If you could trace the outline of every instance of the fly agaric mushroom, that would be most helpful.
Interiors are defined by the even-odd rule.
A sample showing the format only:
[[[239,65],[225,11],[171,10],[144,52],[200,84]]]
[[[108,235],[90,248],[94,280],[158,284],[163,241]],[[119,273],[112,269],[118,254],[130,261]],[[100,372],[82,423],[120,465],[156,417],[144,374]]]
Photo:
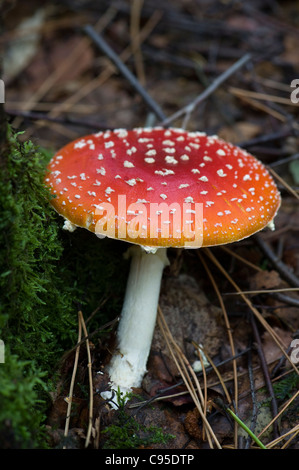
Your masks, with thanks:
[[[146,370],[146,365],[155,325],[162,273],[168,263],[166,252],[167,247],[197,248],[231,243],[245,238],[267,226],[273,227],[273,220],[280,205],[280,195],[272,178],[261,162],[245,151],[214,136],[173,128],[165,129],[157,127],[101,132],[78,139],[62,148],[49,163],[46,183],[55,197],[51,202],[56,211],[65,218],[64,228],[72,230],[78,226],[94,232],[100,237],[105,236],[130,242],[134,245],[129,250],[132,259],[123,308],[117,334],[117,349],[113,356],[108,369],[112,389],[129,390],[134,387],[139,387]]]

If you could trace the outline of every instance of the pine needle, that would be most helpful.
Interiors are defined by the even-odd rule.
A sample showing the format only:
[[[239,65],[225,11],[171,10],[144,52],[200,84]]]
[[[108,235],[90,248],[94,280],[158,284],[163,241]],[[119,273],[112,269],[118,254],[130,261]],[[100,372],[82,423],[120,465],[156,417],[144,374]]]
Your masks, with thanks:
[[[72,401],[73,393],[74,386],[78,363],[79,354],[80,350],[80,345],[82,334],[82,324],[80,320],[80,316],[78,312],[78,337],[76,350],[74,363],[71,381],[70,385],[69,394],[67,398],[67,403],[68,403],[66,420],[65,424],[64,437],[67,437],[69,429],[70,418],[71,414]],[[66,448],[65,446],[62,448]]]

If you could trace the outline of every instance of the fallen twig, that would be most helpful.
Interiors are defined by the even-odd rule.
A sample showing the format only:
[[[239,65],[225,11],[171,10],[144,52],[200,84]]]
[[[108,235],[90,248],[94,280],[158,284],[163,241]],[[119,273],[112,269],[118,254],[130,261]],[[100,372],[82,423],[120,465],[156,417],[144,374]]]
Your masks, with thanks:
[[[199,412],[206,430],[210,446],[213,448],[213,440],[217,448],[221,448],[221,446],[211,427],[211,426],[204,413],[204,398],[198,381],[195,373],[189,363],[187,359],[173,339],[160,308],[158,308],[158,323],[172,357],[183,380]],[[195,380],[196,388],[195,389],[191,379]]]
[[[252,413],[250,429],[253,433],[256,425],[258,409],[256,402],[256,393],[255,388],[254,377],[252,361],[252,342],[250,338],[250,345],[248,353],[248,374],[250,386],[250,390],[252,403]],[[248,449],[250,446],[251,440],[251,436],[249,435],[244,448]]]
[[[269,245],[259,234],[254,234],[253,238],[255,242],[259,247],[264,254],[270,261],[274,268],[279,272],[280,276],[292,286],[299,287],[299,280],[296,275],[292,273],[288,267],[276,256]]]
[[[269,372],[263,351],[262,344],[256,323],[253,314],[251,314],[250,317],[251,324],[254,337],[256,345],[258,355],[260,360],[261,366],[265,380],[268,391],[271,398],[271,405],[273,416],[276,416],[278,412],[278,408],[277,403],[272,384]],[[278,436],[277,422],[275,421],[273,429],[274,433],[274,437]]]
[[[229,68],[218,77],[199,95],[190,103],[184,107],[179,110],[171,116],[163,120],[160,124],[164,126],[168,125],[175,120],[183,115],[187,115],[190,116],[191,114],[198,105],[208,97],[226,80],[250,60],[251,60],[251,55],[246,53],[243,57],[236,62]],[[185,121],[186,124],[186,118]]]
[[[159,120],[165,120],[165,115],[159,105],[153,100],[149,94],[116,53],[112,49],[102,37],[95,31],[91,25],[87,25],[84,27],[84,31],[105,54],[112,61],[119,71],[128,81],[134,88],[144,100],[149,108],[153,111]]]
[[[283,354],[289,362],[290,366],[295,370],[296,374],[299,374],[299,370],[296,366],[291,360],[284,348],[278,334],[274,331],[256,308],[252,304],[250,300],[243,293],[235,281],[231,278],[223,267],[216,258],[207,247],[204,249],[208,256],[212,261],[224,275],[237,291],[238,291],[245,302],[265,329],[270,335],[273,339]]]
[[[91,357],[88,336],[87,330],[85,324],[83,315],[81,309],[78,312],[78,337],[74,364],[70,386],[69,395],[66,400],[68,404],[67,410],[67,414],[65,426],[64,437],[67,437],[69,429],[69,425],[71,412],[73,392],[78,363],[82,334],[82,328],[85,335],[86,346],[88,359],[89,385],[90,389],[89,398],[89,419],[87,435],[85,443],[85,447],[89,446],[92,428],[93,410],[93,393],[91,361]],[[63,447],[66,448],[66,446]]]
[[[235,354],[235,348],[234,344],[233,337],[230,325],[229,320],[223,300],[217,285],[204,259],[199,251],[196,251],[206,271],[215,291],[222,309],[223,314],[225,323],[230,345],[231,350],[233,357]],[[232,363],[233,367],[234,381],[234,400],[237,407],[238,405],[238,391],[237,368],[237,364],[235,360]],[[235,444],[237,447],[237,429],[235,426]],[[213,368],[212,360],[208,358],[208,360],[211,364]],[[218,369],[214,369],[217,375],[218,375]],[[227,395],[228,402],[230,402],[229,396]]]
[[[74,385],[77,370],[79,355],[80,349],[80,345],[82,333],[82,324],[80,320],[80,316],[78,312],[78,337],[75,356],[74,364],[73,369],[71,381],[70,385],[69,394],[66,400],[68,404],[67,411],[66,421],[65,424],[64,437],[67,437],[69,429],[70,417],[71,413],[72,401]],[[66,448],[65,445],[64,448]]]
[[[90,340],[86,339],[86,345],[88,361],[88,365],[89,385],[89,420],[87,434],[85,443],[85,447],[88,447],[90,440],[91,433],[92,429],[93,409],[93,392],[92,371],[92,364],[90,350],[89,341]],[[82,312],[83,311],[79,311],[79,317],[82,324],[83,331],[87,339],[88,335]]]

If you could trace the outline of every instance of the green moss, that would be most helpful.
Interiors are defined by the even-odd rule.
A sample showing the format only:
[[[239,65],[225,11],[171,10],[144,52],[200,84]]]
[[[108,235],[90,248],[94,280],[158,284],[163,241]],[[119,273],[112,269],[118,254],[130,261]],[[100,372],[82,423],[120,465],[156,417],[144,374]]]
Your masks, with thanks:
[[[69,326],[76,326],[71,311],[70,289],[65,289],[57,274],[57,265],[64,251],[58,235],[58,226],[54,222],[55,216],[49,206],[47,191],[42,184],[45,165],[44,157],[31,142],[19,143],[16,135],[10,132],[8,138],[8,150],[1,168],[0,202],[2,209],[0,224],[1,242],[1,287],[3,291],[1,307],[1,326],[5,328],[2,339],[9,342],[10,349],[27,360],[35,356],[38,349],[43,357],[43,365],[48,366],[52,361],[53,351],[62,338],[74,336]],[[64,311],[64,315],[60,318],[54,313]],[[61,329],[61,320],[65,328]]]
[[[77,318],[78,302],[82,307],[84,316],[88,317],[104,298],[110,299],[89,324],[90,333],[94,324],[98,328],[106,321],[116,316],[122,302],[126,279],[126,262],[122,260],[123,244],[107,240],[101,240],[85,230],[79,229],[72,234],[62,230],[62,218],[58,216],[49,203],[50,196],[43,183],[46,165],[50,156],[36,147],[32,142],[20,142],[18,135],[8,128],[6,148],[1,157],[0,172],[0,285],[1,293],[0,316],[0,338],[5,344],[5,364],[0,364],[1,383],[0,392],[0,448],[1,444],[1,429],[5,429],[8,422],[19,445],[27,447],[44,445],[43,435],[40,439],[37,431],[45,420],[49,391],[55,387],[52,381],[62,354],[76,344],[77,334]]]
[[[6,354],[5,364],[1,364],[0,371],[1,394],[0,413],[1,418],[0,437],[0,448],[21,448],[35,447],[38,442],[42,443],[42,437],[44,434],[44,428],[41,423],[43,418],[42,405],[37,396],[36,389],[43,388],[43,374],[37,371],[30,362],[21,361],[18,357],[11,354]]]
[[[298,374],[294,371],[287,375],[287,376],[276,383],[273,384],[273,388],[275,395],[278,400],[286,400],[292,397],[294,393],[298,390],[299,384],[299,379]]]
[[[139,423],[134,417],[129,415],[126,410],[125,405],[132,397],[132,394],[128,393],[124,396],[122,392],[118,391],[115,400],[118,405],[117,415],[115,421],[102,432],[106,437],[103,447],[105,449],[136,449],[154,444],[166,444],[169,440],[174,438],[174,436],[163,432],[162,428],[155,426],[146,426]]]

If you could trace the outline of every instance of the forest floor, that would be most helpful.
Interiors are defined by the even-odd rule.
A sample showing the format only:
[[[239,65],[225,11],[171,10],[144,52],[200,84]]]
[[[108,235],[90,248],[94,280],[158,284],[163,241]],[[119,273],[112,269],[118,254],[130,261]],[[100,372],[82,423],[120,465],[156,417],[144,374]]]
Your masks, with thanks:
[[[79,362],[75,369],[75,350],[65,356],[46,425],[51,448],[62,447],[180,449],[192,450],[206,448],[299,448],[298,342],[299,320],[299,204],[299,95],[296,90],[299,86],[299,2],[188,0],[79,1],[40,2],[32,0],[26,2],[16,1],[7,13],[3,41],[7,53],[4,60],[5,109],[13,128],[25,131],[24,137],[53,153],[73,139],[99,130],[157,125],[167,120],[167,124],[217,135],[244,148],[262,161],[273,175],[282,196],[282,204],[275,221],[276,231],[265,231],[242,242],[213,249],[191,250],[169,250],[170,266],[165,270],[160,299],[160,311],[145,379],[130,401],[115,411],[99,394],[107,385],[107,376],[102,372],[108,343],[94,339],[81,346]],[[112,63],[111,58],[96,45],[97,34],[117,53],[118,62]],[[210,364],[195,374],[191,366],[200,358],[201,344]],[[76,376],[70,421],[66,420],[68,410],[70,378],[74,369]],[[119,72],[123,63],[133,73],[141,89],[146,90],[145,98],[132,80]],[[254,438],[235,421],[228,407],[252,430]]]

